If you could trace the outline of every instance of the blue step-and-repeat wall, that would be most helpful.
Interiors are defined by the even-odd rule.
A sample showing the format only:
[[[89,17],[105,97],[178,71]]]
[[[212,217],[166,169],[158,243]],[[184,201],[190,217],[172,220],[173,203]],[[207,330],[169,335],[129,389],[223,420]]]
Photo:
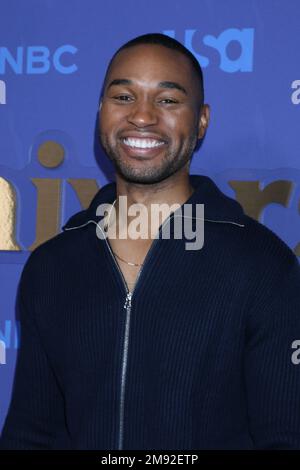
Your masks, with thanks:
[[[30,252],[37,246],[60,231],[63,224],[70,215],[86,207],[97,190],[113,178],[113,169],[97,143],[96,124],[99,96],[106,67],[113,52],[129,39],[148,32],[161,32],[176,38],[192,51],[202,66],[204,72],[206,101],[211,107],[211,123],[202,146],[192,159],[191,172],[209,175],[225,193],[239,201],[247,213],[273,230],[300,256],[300,57],[299,34],[300,0],[136,0],[132,1],[70,0],[0,0],[0,431],[9,405],[21,328],[15,318],[15,296],[22,268]]]

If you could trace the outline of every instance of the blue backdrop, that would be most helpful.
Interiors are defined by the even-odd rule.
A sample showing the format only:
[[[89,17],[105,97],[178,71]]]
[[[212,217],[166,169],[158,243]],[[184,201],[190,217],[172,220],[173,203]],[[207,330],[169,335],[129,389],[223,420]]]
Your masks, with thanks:
[[[0,290],[0,430],[9,404],[19,338],[19,328],[15,316],[15,294],[23,265],[32,249],[44,240],[55,234],[71,214],[86,206],[97,189],[112,178],[113,170],[95,141],[95,128],[100,90],[106,67],[111,56],[118,47],[131,38],[149,32],[162,32],[178,39],[196,55],[204,70],[206,102],[211,105],[211,124],[200,151],[194,155],[190,172],[210,175],[225,193],[241,202],[246,212],[272,229],[300,256],[300,161],[299,156],[300,64],[299,31],[300,5],[299,0],[151,0],[120,1],[110,2],[95,0],[1,0],[0,12]]]

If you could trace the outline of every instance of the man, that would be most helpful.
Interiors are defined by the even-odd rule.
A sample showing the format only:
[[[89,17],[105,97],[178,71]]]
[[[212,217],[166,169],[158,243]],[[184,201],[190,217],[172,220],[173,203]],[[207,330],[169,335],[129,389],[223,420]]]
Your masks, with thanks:
[[[209,107],[204,104],[201,69],[193,56],[179,42],[160,34],[149,34],[134,39],[118,50],[108,67],[100,105],[100,137],[103,148],[116,168],[116,182],[105,186],[96,195],[89,208],[71,217],[60,234],[38,247],[31,255],[22,273],[18,298],[21,320],[21,344],[12,399],[2,436],[2,448],[25,449],[215,449],[300,449],[300,366],[295,358],[295,346],[300,337],[300,274],[298,260],[288,246],[266,227],[245,215],[240,205],[220,191],[210,178],[199,175],[189,176],[190,159],[197,144],[204,136],[209,120]],[[133,214],[121,210],[121,197],[126,197],[128,209],[134,204],[147,209],[140,218],[141,226],[151,219],[144,238],[122,237],[134,220]],[[205,242],[198,249],[186,249],[187,236],[175,237],[177,220],[191,222],[194,229],[204,224]],[[152,220],[152,205],[164,203],[170,208],[159,222]],[[163,228],[169,224],[170,238],[162,238]],[[181,209],[186,206],[192,207],[191,215],[186,215]],[[105,204],[111,207],[99,216],[99,209]],[[197,210],[204,203],[204,221]]]

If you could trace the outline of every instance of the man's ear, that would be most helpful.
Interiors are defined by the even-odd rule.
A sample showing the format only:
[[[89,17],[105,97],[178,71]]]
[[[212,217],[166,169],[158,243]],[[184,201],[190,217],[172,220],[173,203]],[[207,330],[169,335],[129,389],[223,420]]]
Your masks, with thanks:
[[[202,139],[204,136],[208,127],[210,118],[210,106],[207,104],[203,104],[201,107],[200,115],[199,118],[198,135],[198,139]]]
[[[101,109],[102,105],[102,99],[100,102],[99,109]]]

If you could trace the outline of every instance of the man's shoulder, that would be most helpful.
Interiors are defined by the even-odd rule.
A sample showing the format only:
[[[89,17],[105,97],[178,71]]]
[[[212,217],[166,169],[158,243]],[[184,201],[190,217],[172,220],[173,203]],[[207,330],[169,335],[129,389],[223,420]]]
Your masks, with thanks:
[[[245,224],[244,233],[243,253],[250,263],[262,272],[266,270],[271,271],[278,272],[282,271],[282,274],[291,265],[299,263],[297,256],[284,240],[270,228],[250,216],[244,215]]]
[[[87,235],[86,230],[79,230],[77,231],[63,231],[57,234],[53,237],[43,242],[34,249],[30,254],[25,264],[24,269],[25,272],[40,272],[54,269],[55,270],[59,269],[59,266],[63,266],[65,270],[69,266],[71,269],[71,261],[76,259],[84,248],[83,242]]]
[[[73,244],[79,243],[78,237],[76,233],[65,232],[63,231],[58,233],[54,236],[38,245],[32,252],[31,256],[35,258],[38,257],[44,257],[49,255],[52,256],[62,252],[62,253],[69,249],[71,249]]]

